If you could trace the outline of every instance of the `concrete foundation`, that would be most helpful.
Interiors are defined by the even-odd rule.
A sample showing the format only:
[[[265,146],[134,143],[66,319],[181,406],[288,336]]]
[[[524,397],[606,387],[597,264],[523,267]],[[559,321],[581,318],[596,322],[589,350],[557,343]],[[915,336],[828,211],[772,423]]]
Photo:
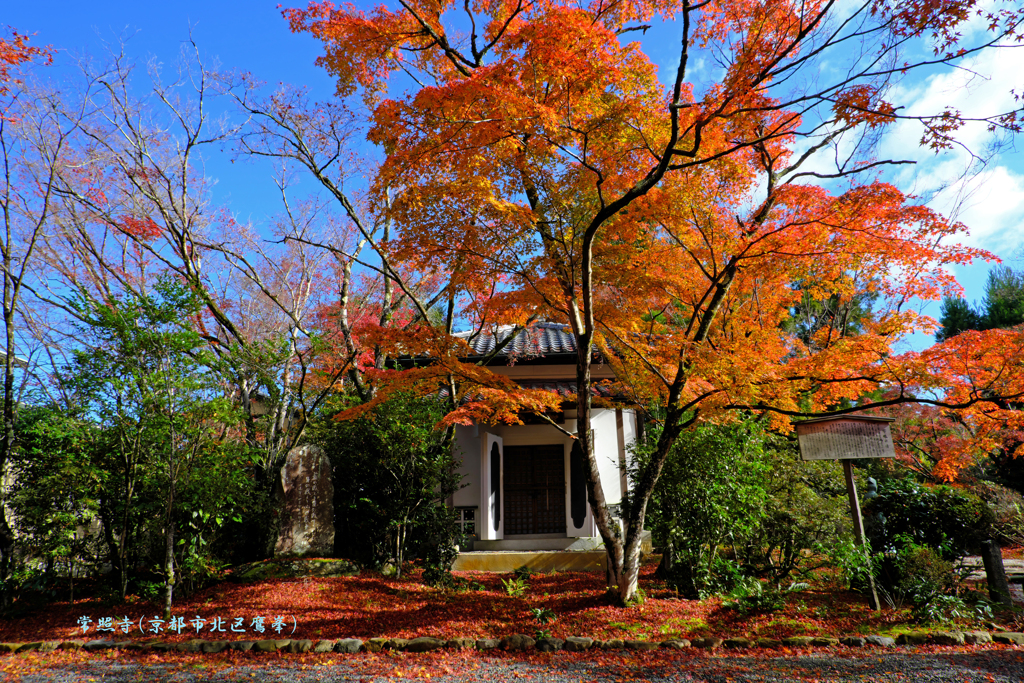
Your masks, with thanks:
[[[565,538],[538,538],[534,537],[474,542],[472,551],[460,553],[453,566],[454,571],[510,572],[523,565],[535,572],[570,571],[606,571],[607,556],[601,537]],[[650,554],[653,550],[650,531],[643,531],[641,553]]]
[[[460,553],[453,566],[453,571],[470,571],[508,573],[519,567],[525,566],[533,572],[546,573],[557,571],[605,571],[607,554],[602,551],[477,551]]]

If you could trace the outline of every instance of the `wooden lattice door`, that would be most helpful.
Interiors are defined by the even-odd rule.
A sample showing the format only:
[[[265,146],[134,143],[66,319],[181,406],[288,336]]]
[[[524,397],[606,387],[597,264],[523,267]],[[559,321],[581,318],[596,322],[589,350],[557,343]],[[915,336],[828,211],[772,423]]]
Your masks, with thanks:
[[[504,452],[505,536],[521,534],[549,534],[566,532],[564,450],[562,445],[543,446],[506,446]]]

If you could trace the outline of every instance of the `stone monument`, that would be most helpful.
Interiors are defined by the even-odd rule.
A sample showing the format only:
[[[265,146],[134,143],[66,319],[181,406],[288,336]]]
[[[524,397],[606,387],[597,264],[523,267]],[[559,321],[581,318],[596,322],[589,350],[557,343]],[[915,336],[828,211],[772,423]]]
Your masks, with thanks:
[[[331,463],[321,449],[313,444],[294,448],[288,453],[285,464],[275,485],[275,498],[277,502],[280,525],[274,553],[276,557],[328,557],[333,554],[335,533],[333,500],[334,494]]]

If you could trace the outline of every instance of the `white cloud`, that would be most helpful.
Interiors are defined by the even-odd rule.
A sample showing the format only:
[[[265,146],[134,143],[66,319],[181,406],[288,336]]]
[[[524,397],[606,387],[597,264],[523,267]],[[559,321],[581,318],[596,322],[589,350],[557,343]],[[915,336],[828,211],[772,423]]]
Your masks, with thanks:
[[[992,156],[992,146],[999,140],[983,122],[968,122],[955,134],[960,146],[937,155],[920,144],[923,128],[918,122],[903,120],[883,139],[881,147],[888,157],[915,160],[915,166],[903,167],[893,179],[903,190],[921,196],[933,208],[965,224],[971,233],[957,239],[961,243],[1000,252],[1015,249],[1024,238],[1024,164],[1019,153]],[[890,94],[894,101],[911,103],[904,113],[923,116],[951,108],[968,117],[978,118],[1010,110],[1017,106],[1010,91],[1015,88],[1019,93],[1024,82],[1024,49],[1000,49],[987,51],[964,61],[958,69],[933,75],[915,84],[903,83]],[[979,162],[987,156],[992,157],[984,165]]]
[[[1000,253],[1007,253],[1019,248],[1024,240],[1024,175],[1015,173],[1006,166],[995,166],[986,169],[958,186],[940,194],[931,202],[931,206],[945,215],[959,220],[968,227],[969,235],[960,236],[960,242],[967,245],[985,248]]]

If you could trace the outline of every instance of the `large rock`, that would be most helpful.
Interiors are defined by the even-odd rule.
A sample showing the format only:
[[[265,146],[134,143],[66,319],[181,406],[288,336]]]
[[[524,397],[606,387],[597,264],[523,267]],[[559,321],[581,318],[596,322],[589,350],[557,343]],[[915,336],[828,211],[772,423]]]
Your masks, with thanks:
[[[726,638],[723,643],[726,648],[747,648],[752,647],[754,643],[750,639],[743,637],[732,637],[730,638]]]
[[[812,646],[814,638],[810,636],[793,636],[782,639],[782,645],[789,647],[808,647]]]
[[[939,645],[956,646],[965,644],[964,633],[957,631],[939,631],[933,633],[931,637],[932,643]]]
[[[219,653],[229,649],[230,645],[229,641],[206,641],[199,647],[203,653]]]
[[[364,647],[363,641],[355,638],[347,638],[337,641],[335,648],[335,651],[340,653],[353,654],[360,652]]]
[[[875,635],[869,635],[864,637],[865,643],[871,645],[878,647],[891,648],[895,646],[896,642],[894,638],[885,636]]]
[[[691,647],[691,643],[688,639],[682,638],[677,639],[672,639],[661,642],[660,647],[662,648],[679,650],[686,649]]]
[[[696,648],[713,649],[717,649],[723,645],[723,639],[715,637],[702,637],[691,639],[691,645]]]
[[[555,652],[561,650],[564,645],[564,641],[561,639],[553,637],[543,637],[536,640],[535,646],[538,651],[545,652]]]
[[[523,634],[515,634],[510,636],[503,638],[501,642],[502,646],[507,650],[513,651],[528,650],[533,648],[536,642],[533,638]]]
[[[930,635],[928,632],[906,632],[898,636],[895,643],[902,646],[911,646],[924,645],[928,643]]]
[[[374,653],[381,652],[390,639],[381,637],[377,637],[371,638],[364,644],[364,646],[367,652]]]
[[[992,638],[989,632],[985,631],[968,631],[964,633],[965,644],[970,645],[977,645],[992,642]]]
[[[445,647],[455,649],[471,649],[475,647],[476,640],[472,638],[453,638],[455,639],[450,639],[445,642]]]
[[[308,639],[297,639],[295,640],[291,640],[287,647],[287,651],[290,653],[306,653],[313,649],[314,643]]]
[[[326,653],[335,651],[337,644],[335,640],[319,640],[314,644],[312,652],[317,653]]]
[[[245,564],[235,567],[232,573],[232,579],[240,583],[259,582],[272,579],[318,577],[325,578],[357,575],[360,571],[358,566],[348,560],[331,558],[297,558],[287,559],[283,558]]]
[[[576,637],[570,636],[564,641],[563,648],[567,651],[578,652],[588,650],[594,643],[593,639],[584,637]]]
[[[279,506],[280,524],[279,533],[275,548],[275,555],[281,557],[329,556],[333,553],[335,532],[333,501],[334,493],[330,461],[319,447],[311,445],[294,448],[289,452],[275,487],[275,495]]]
[[[426,652],[444,647],[446,641],[439,639],[425,636],[421,636],[408,641],[403,649],[407,652],[412,652],[417,653],[422,652]]]

